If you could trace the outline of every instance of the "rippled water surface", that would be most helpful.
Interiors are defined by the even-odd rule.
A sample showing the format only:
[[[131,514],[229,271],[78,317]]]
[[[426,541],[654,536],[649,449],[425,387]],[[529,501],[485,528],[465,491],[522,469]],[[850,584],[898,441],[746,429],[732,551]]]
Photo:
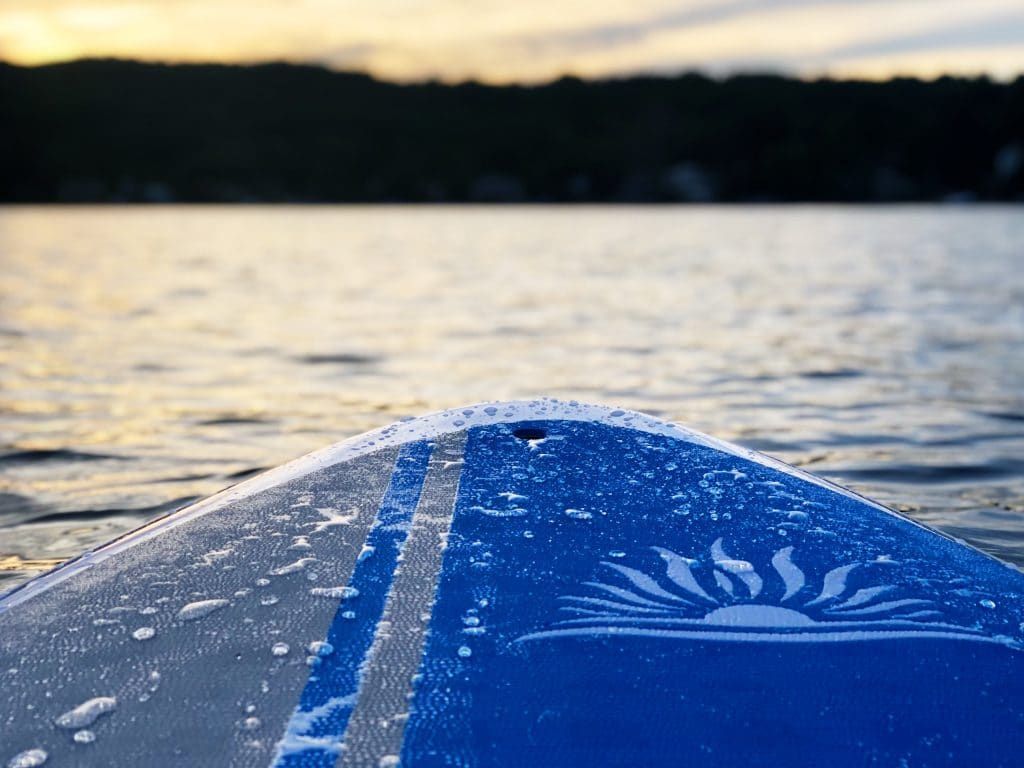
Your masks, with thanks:
[[[1024,217],[1020,208],[184,208],[0,209],[0,256],[3,274],[0,326],[0,590],[197,497],[208,495],[252,473],[403,416],[481,401],[544,394],[636,408],[756,448],[825,475],[1018,564],[1024,564]]]

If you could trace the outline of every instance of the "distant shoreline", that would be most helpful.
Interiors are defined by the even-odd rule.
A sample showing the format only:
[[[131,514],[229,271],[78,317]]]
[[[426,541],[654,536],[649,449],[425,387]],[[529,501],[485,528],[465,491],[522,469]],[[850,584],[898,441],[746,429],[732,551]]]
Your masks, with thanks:
[[[118,64],[168,68],[217,68],[246,70],[281,67],[310,70],[351,77],[363,78],[379,83],[402,87],[434,86],[449,87],[471,86],[498,89],[534,89],[547,87],[562,81],[571,81],[592,84],[605,84],[644,80],[672,80],[687,77],[698,77],[719,82],[735,78],[752,77],[777,78],[807,83],[842,83],[877,84],[902,81],[928,84],[941,80],[954,80],[966,82],[984,81],[1007,85],[1024,78],[1024,65],[1018,74],[1007,78],[981,72],[973,74],[948,73],[929,77],[907,74],[897,74],[884,78],[823,75],[800,76],[769,68],[717,73],[696,68],[683,67],[675,71],[665,70],[637,71],[611,75],[585,76],[570,72],[557,76],[534,80],[489,81],[483,78],[444,79],[430,76],[406,79],[381,77],[369,71],[356,68],[334,67],[322,63],[278,58],[233,62],[209,60],[178,60],[155,58],[136,58],[113,56],[87,56],[29,64],[0,59],[0,68],[13,68],[23,70],[44,70],[94,63]]]
[[[391,82],[307,65],[281,64],[232,65],[161,64],[102,59],[27,67],[0,64],[0,120],[6,137],[0,145],[0,203],[770,203],[1024,202],[1024,75],[1006,83],[983,78],[896,79],[888,81],[797,79],[775,75],[738,75],[719,79],[697,74],[590,80],[566,78],[538,86]]]
[[[924,210],[945,209],[951,212],[979,210],[1015,209],[1024,205],[1024,199],[1012,200],[975,200],[967,202],[932,201],[723,201],[704,203],[677,201],[660,202],[576,201],[543,202],[539,201],[497,202],[450,201],[442,202],[407,201],[403,202],[349,201],[339,202],[239,201],[178,201],[170,202],[114,201],[70,202],[65,201],[13,202],[0,201],[0,210],[33,209],[99,210],[120,208],[138,211],[155,211],[181,209],[232,209],[243,210],[295,208],[302,209],[383,209],[398,208],[422,210],[441,210],[448,209],[492,211],[500,209],[516,210],[531,209],[588,209],[657,210],[674,209],[695,211],[702,209],[729,210],[759,210],[806,208],[811,209],[890,209],[895,211],[918,208]]]

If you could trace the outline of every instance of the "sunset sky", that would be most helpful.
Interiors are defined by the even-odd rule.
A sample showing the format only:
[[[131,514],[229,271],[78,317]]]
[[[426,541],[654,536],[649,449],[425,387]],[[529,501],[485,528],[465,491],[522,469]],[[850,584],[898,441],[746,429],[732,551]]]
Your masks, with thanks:
[[[474,78],[491,82],[541,81],[567,74],[589,77],[698,69],[713,73],[772,70],[810,76],[823,74],[876,78],[894,75],[984,74],[1007,79],[1024,71],[1024,4],[1019,0],[204,0],[0,0],[0,59],[23,64],[36,64],[88,56],[111,56],[170,61],[250,62],[275,59],[320,63],[340,69],[368,71],[383,78],[402,80]]]

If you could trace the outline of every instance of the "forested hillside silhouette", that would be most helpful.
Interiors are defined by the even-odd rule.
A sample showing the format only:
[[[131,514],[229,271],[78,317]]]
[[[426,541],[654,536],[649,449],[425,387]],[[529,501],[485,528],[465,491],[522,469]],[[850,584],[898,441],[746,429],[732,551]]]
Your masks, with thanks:
[[[568,78],[536,87],[426,84],[400,85],[311,66],[272,64],[249,66],[165,65],[113,60],[86,60],[34,68],[0,65],[0,200],[11,202],[293,201],[298,202],[602,202],[1024,200],[1024,76],[1006,84],[982,78],[899,79],[886,82],[806,81],[766,75],[736,76],[719,80],[696,74],[597,81]]]

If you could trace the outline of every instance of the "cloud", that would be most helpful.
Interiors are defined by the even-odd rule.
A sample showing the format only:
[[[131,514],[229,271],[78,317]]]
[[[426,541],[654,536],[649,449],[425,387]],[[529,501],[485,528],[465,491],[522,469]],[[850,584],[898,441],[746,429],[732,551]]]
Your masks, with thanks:
[[[993,48],[998,49],[1010,46],[1019,46],[1024,57],[1024,10],[999,14],[970,23],[946,24],[923,30],[857,43],[832,50],[829,55],[837,61],[882,55],[907,54],[918,51],[925,51]]]
[[[723,0],[719,2],[706,2],[683,8],[672,8],[659,13],[621,23],[578,28],[559,33],[538,35],[521,41],[525,48],[537,51],[548,50],[572,50],[605,49],[610,46],[635,45],[651,37],[679,29],[687,29],[725,22],[736,18],[753,14],[761,15],[780,9],[807,6],[821,6],[841,2],[845,0]],[[877,2],[880,0],[864,0],[864,2]]]

